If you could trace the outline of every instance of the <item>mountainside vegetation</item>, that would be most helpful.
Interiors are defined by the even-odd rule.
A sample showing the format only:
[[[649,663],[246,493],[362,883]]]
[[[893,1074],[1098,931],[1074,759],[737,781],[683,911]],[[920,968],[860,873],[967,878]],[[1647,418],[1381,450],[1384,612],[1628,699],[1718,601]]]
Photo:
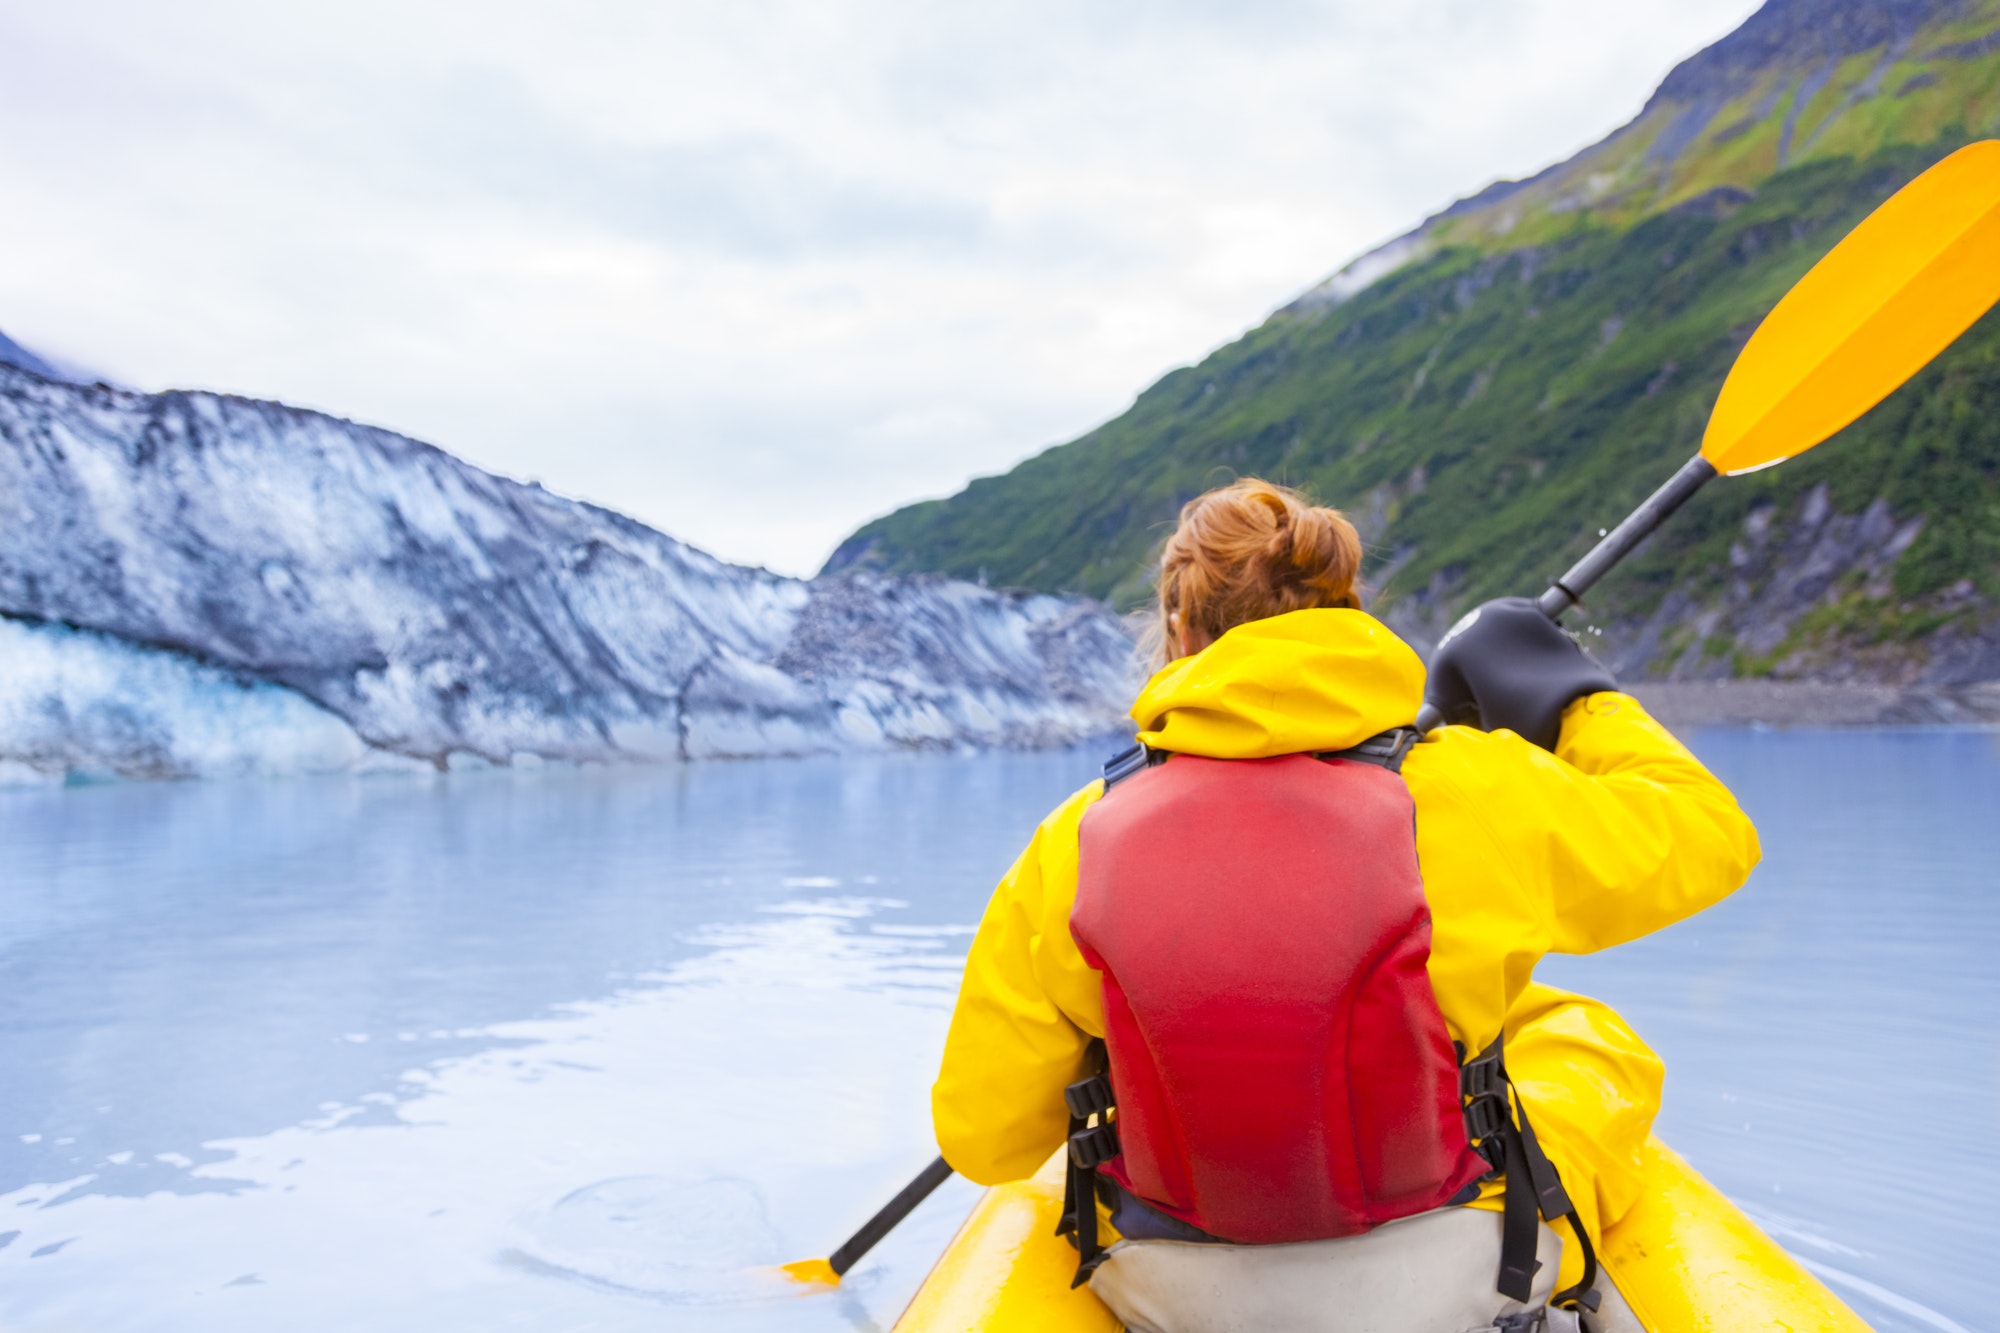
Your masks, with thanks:
[[[1169,373],[1112,422],[947,499],[911,506],[863,527],[829,565],[939,571],[1019,586],[1090,593],[1129,607],[1145,601],[1156,547],[1186,499],[1234,475],[1268,475],[1350,510],[1370,544],[1369,576],[1391,620],[1421,643],[1462,609],[1487,596],[1536,591],[1697,449],[1710,404],[1739,348],[1783,292],[1880,200],[1952,149],[2000,130],[2000,2],[1772,0],[1733,35],[1679,66],[1632,125],[1532,181],[1492,186],[1322,284],[1198,365]],[[1619,670],[1664,676],[1784,675],[1954,682],[2000,677],[2000,316],[1990,316],[1915,380],[1825,448],[1781,468],[1714,486],[1603,586],[1590,611]]]

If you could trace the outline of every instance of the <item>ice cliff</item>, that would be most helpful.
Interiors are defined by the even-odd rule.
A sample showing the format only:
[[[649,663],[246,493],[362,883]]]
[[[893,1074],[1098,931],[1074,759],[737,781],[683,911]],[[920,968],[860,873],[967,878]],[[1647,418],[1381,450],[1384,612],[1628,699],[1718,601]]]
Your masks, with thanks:
[[[278,404],[189,391],[152,395],[73,385],[0,364],[0,774],[143,776],[343,769],[389,764],[650,759],[796,754],[862,748],[1056,744],[1116,727],[1131,694],[1131,645],[1114,614],[1097,602],[979,587],[941,578],[856,574],[803,581],[726,563],[622,515],[490,474],[405,436]]]

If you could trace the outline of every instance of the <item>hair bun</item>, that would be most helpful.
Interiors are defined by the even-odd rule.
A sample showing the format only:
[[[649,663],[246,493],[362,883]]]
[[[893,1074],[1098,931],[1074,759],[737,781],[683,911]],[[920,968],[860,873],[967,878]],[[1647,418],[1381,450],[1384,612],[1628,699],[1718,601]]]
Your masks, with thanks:
[[[1320,575],[1326,572],[1326,566],[1336,556],[1334,535],[1331,522],[1332,511],[1315,507],[1301,509],[1290,525],[1290,555],[1295,567],[1310,575]]]
[[[1351,523],[1335,509],[1313,506],[1298,492],[1251,477],[1196,497],[1183,507],[1179,526],[1162,552],[1159,585],[1163,653],[1178,656],[1176,638],[1183,631],[1192,643],[1211,641],[1237,624],[1312,607],[1360,607],[1356,585],[1361,555],[1360,540]]]

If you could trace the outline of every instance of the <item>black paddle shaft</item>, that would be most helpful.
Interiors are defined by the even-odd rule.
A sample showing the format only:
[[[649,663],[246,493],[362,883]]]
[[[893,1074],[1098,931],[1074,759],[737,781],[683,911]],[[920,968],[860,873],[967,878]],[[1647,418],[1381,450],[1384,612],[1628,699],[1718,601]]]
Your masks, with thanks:
[[[1538,598],[1538,608],[1555,621],[1574,606],[1599,579],[1628,554],[1702,486],[1718,475],[1714,466],[1698,453]]]
[[[831,1255],[828,1262],[835,1274],[843,1275],[954,1172],[941,1155],[927,1166],[884,1207]]]
[[[1714,466],[1698,453],[1536,599],[1538,608],[1552,620],[1559,621],[1599,579],[1643,541],[1702,486],[1719,474]],[[1426,733],[1445,722],[1442,713],[1427,702],[1420,709],[1415,724],[1418,730]]]

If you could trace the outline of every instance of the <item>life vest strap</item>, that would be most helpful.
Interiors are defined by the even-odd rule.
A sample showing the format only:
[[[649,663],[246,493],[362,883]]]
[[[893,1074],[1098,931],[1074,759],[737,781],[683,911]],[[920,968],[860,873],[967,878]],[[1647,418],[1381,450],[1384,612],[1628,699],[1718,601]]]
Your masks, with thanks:
[[[1120,752],[1104,763],[1102,773],[1107,792],[1123,780],[1165,762],[1170,755],[1168,751],[1153,749],[1137,742]]]
[[[1126,1240],[1170,1240],[1196,1244],[1227,1245],[1234,1243],[1160,1210],[1121,1185],[1107,1174],[1099,1173],[1097,1179],[1098,1196],[1110,1211],[1112,1227]],[[1472,1188],[1472,1195],[1477,1193],[1476,1183]]]
[[[1404,760],[1412,748],[1422,740],[1423,734],[1414,727],[1397,727],[1381,733],[1346,750],[1315,753],[1314,757],[1323,761],[1341,760],[1371,764],[1399,774]]]
[[[1411,725],[1384,731],[1349,749],[1314,753],[1314,757],[1323,761],[1344,760],[1371,764],[1399,774],[1406,755],[1423,737],[1423,733]],[[1102,773],[1107,792],[1122,781],[1167,761],[1173,753],[1136,743],[1104,762]]]
[[[1098,1066],[1098,1071],[1065,1087],[1064,1097],[1069,1114],[1064,1208],[1054,1234],[1069,1237],[1079,1252],[1079,1265],[1071,1285],[1073,1289],[1084,1284],[1106,1256],[1099,1243],[1097,1208],[1097,1168],[1118,1155],[1120,1148],[1115,1120],[1115,1098],[1109,1078],[1107,1053],[1102,1039],[1094,1039],[1086,1054],[1086,1060]]]
[[[1534,1276],[1540,1265],[1536,1257],[1539,1218],[1551,1221],[1566,1217],[1583,1252],[1584,1264],[1580,1282],[1550,1297],[1550,1304],[1559,1308],[1597,1310],[1601,1298],[1595,1289],[1598,1266],[1594,1247],[1554,1165],[1540,1145],[1524,1104],[1515,1096],[1504,1063],[1504,1032],[1474,1060],[1462,1064],[1460,1078],[1468,1135],[1477,1151],[1505,1177],[1501,1257],[1496,1285],[1501,1294],[1523,1302],[1529,1300]]]

